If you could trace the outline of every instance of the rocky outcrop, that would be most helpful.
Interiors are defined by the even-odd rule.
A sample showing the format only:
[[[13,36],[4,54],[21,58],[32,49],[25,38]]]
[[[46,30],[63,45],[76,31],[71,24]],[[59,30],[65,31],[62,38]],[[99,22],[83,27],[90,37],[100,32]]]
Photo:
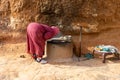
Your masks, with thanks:
[[[74,51],[78,57],[80,52],[85,53],[90,52],[89,49],[92,45],[92,47],[97,45],[100,44],[107,44],[114,45],[118,47],[120,47],[119,44],[120,46],[118,39],[119,41],[120,17],[120,0],[0,0],[0,41],[5,40],[9,40],[11,37],[13,40],[17,38],[17,42],[21,40],[25,40],[25,38],[23,39],[21,38],[25,37],[25,34],[23,32],[25,32],[27,25],[31,22],[37,22],[46,24],[51,25],[59,26],[60,27],[62,32],[68,34],[79,34],[80,32],[80,27],[81,25],[83,30],[82,32],[86,34],[84,35],[82,35],[82,49],[80,49],[80,41],[78,41],[80,36],[78,35],[72,35],[73,39],[74,49]],[[20,30],[23,33],[19,33]],[[96,33],[94,34],[89,34],[91,33]],[[12,29],[13,32],[11,32]],[[10,31],[6,31],[7,30],[8,30]],[[18,31],[18,32],[14,32],[17,31]]]
[[[42,0],[4,0],[0,0],[0,15],[3,17],[0,17],[0,19],[7,18],[11,19],[10,20],[8,23],[10,27],[11,28],[15,30],[25,30],[28,23],[35,21],[37,22],[44,23],[50,25],[55,25],[63,27],[63,32],[72,33],[77,33],[79,32],[79,28],[77,28],[77,24],[82,24],[82,26],[85,26],[83,30],[88,33],[94,32],[98,32],[104,29],[111,28],[109,27],[104,27],[104,25],[115,24],[119,23],[120,19],[120,0],[81,0]]]

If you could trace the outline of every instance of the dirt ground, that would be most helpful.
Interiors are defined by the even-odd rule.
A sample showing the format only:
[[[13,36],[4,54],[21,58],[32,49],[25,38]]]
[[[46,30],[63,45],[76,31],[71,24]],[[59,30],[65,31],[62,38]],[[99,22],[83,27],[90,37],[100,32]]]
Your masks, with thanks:
[[[102,63],[102,59],[98,58],[96,58],[88,60],[83,60],[83,57],[80,58],[80,61],[77,60],[77,58],[73,58],[73,59],[61,62],[53,62],[48,60],[48,63],[46,64],[41,64],[34,61],[26,52],[26,40],[20,37],[19,38],[19,39],[11,40],[7,39],[7,41],[1,41],[0,44],[0,80],[120,80],[120,60],[112,60],[108,59],[106,63]],[[88,35],[84,36],[83,37],[84,39],[83,43],[85,44],[83,47],[87,48],[85,49],[82,50],[84,51],[89,48],[95,46],[95,44],[101,44],[105,42],[106,44],[110,44],[115,45],[118,49],[120,48],[119,43],[120,45],[119,41],[120,37],[119,38],[120,30],[120,29],[114,29],[112,30],[106,31],[101,34],[98,35],[98,37],[94,37],[97,35],[93,35],[93,36],[91,39]],[[18,36],[20,34],[14,34],[14,36]],[[101,39],[103,41],[100,43]],[[24,57],[20,57],[23,55],[24,55]],[[86,47],[85,45],[89,45]],[[112,35],[110,34],[111,32],[112,34]],[[97,43],[92,43],[95,42]]]

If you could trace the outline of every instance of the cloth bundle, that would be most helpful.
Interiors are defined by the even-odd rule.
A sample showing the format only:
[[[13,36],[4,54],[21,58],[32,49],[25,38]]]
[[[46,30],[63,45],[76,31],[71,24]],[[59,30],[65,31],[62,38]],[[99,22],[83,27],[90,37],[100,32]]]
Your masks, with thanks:
[[[97,46],[93,49],[98,52],[102,52],[109,53],[107,52],[115,53],[119,53],[118,49],[116,47],[109,45],[101,45]]]

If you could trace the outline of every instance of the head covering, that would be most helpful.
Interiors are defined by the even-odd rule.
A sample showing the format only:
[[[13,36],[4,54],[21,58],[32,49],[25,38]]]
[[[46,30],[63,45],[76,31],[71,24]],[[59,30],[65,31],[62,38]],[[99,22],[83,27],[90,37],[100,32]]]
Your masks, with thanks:
[[[50,27],[53,29],[55,35],[57,35],[60,31],[58,27],[54,26]]]

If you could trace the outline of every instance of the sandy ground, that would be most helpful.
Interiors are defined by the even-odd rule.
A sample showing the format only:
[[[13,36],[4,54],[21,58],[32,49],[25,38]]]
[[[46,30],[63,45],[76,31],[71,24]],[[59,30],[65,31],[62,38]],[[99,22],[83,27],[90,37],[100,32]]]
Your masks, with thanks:
[[[48,61],[48,63],[46,64],[41,64],[34,61],[29,55],[25,53],[26,47],[25,49],[26,44],[25,42],[17,43],[8,43],[4,42],[0,44],[0,80],[120,80],[120,61],[118,60],[106,60],[108,61],[104,64],[103,65],[102,60],[97,58],[88,60],[84,60],[81,58],[80,62],[75,59],[70,60],[63,62],[54,62]],[[22,55],[26,56],[24,57],[26,58],[19,57]]]

